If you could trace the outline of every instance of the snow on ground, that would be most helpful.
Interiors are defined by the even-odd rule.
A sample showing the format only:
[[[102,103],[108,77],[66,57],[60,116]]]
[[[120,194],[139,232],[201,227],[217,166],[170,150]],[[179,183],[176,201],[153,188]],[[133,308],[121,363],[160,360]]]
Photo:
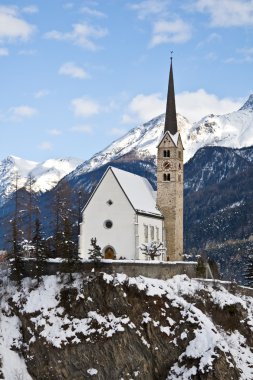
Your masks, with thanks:
[[[28,373],[24,359],[16,352],[11,349],[13,346],[20,349],[21,342],[22,337],[20,331],[20,319],[16,316],[9,316],[3,315],[0,310],[0,358],[2,361],[2,367],[1,369],[5,380],[13,380],[17,379],[32,380],[32,379]]]
[[[175,346],[182,340],[188,340],[187,329],[178,337],[175,333],[177,326],[184,325],[186,322],[196,327],[194,331],[195,336],[190,340],[181,355],[168,374],[168,380],[179,379],[185,380],[189,379],[200,370],[204,372],[211,368],[215,359],[221,351],[225,354],[227,362],[232,366],[236,363],[237,368],[241,369],[241,380],[248,380],[253,378],[253,353],[247,345],[245,337],[237,330],[228,332],[218,328],[206,314],[189,301],[187,297],[194,297],[201,292],[205,292],[213,303],[221,309],[231,305],[239,305],[245,312],[246,318],[240,322],[253,331],[253,298],[244,296],[233,295],[220,285],[215,287],[207,283],[189,279],[186,275],[179,275],[167,281],[142,277],[128,277],[124,274],[111,275],[104,273],[103,278],[105,282],[117,286],[136,287],[150,297],[165,297],[169,302],[164,304],[168,310],[171,306],[180,310],[181,318],[178,322],[168,317],[164,323],[159,315],[153,320],[148,312],[142,313],[142,324],[149,323],[168,336],[175,336],[174,342]],[[111,312],[103,314],[97,310],[89,311],[84,318],[76,318],[67,314],[63,307],[59,305],[60,293],[63,285],[59,276],[44,276],[42,285],[35,287],[32,279],[23,279],[22,292],[18,292],[13,286],[8,288],[8,297],[12,296],[13,301],[21,313],[31,314],[31,320],[34,325],[29,344],[33,343],[38,334],[50,344],[55,347],[59,348],[70,343],[77,344],[81,342],[81,336],[87,341],[92,342],[94,337],[100,335],[105,338],[109,339],[115,334],[120,334],[127,328],[134,330],[145,346],[150,346],[142,334],[142,330],[131,321],[128,315],[115,315]],[[19,318],[10,314],[10,308],[3,296],[2,305],[0,340],[0,354],[3,364],[3,370],[6,380],[13,380],[16,373],[23,373],[26,380],[31,379],[26,371],[25,361],[18,354],[11,350],[11,346],[20,347],[21,337],[19,326]],[[78,289],[77,299],[81,302],[89,302],[92,306],[93,300],[89,296],[86,301],[82,292],[82,285],[83,277],[76,275],[73,286]],[[199,365],[198,369],[193,365],[189,368],[184,364],[189,359],[198,359]],[[95,369],[91,368],[88,373],[91,377],[96,374]],[[161,317],[166,315],[165,310],[161,310]],[[6,365],[12,361],[13,366]]]

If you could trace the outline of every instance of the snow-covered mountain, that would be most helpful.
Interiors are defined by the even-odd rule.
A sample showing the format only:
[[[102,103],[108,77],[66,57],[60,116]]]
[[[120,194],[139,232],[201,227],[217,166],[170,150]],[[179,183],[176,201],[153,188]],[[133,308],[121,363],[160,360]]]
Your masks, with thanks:
[[[14,156],[9,156],[0,162],[0,205],[4,203],[15,190],[17,181],[17,187],[20,188],[24,186],[28,187],[30,181],[29,178],[31,178],[32,189],[36,192],[44,192],[51,189],[66,175],[75,169],[82,161],[75,158],[51,159],[41,163],[27,160]]]
[[[134,128],[117,140],[103,150],[97,153],[90,159],[84,162],[78,159],[69,158],[63,159],[50,159],[42,163],[24,160],[14,156],[9,156],[0,163],[0,205],[15,189],[15,181],[17,174],[19,177],[18,183],[19,187],[23,186],[27,184],[27,178],[31,176],[33,183],[33,190],[37,192],[44,192],[51,189],[66,175],[71,173],[69,177],[75,178],[87,172],[91,172],[110,162],[132,153],[138,158],[143,159],[152,157],[155,158],[157,145],[164,127],[164,115],[161,115],[148,122]],[[208,115],[192,125],[186,118],[178,114],[178,126],[181,133],[183,142],[185,149],[185,163],[196,153],[199,148],[206,146],[220,146],[236,148],[240,148],[253,145],[253,93],[243,106],[237,111],[223,115]]]
[[[209,115],[203,118],[198,122],[193,124],[191,128],[187,133],[187,140],[185,145],[186,151],[186,161],[190,159],[196,152],[200,148],[204,146],[221,146],[235,148],[241,148],[251,146],[253,145],[253,93],[238,111],[223,115]]]
[[[249,99],[239,110],[229,114],[223,115],[208,115],[192,125],[186,118],[179,114],[177,115],[178,121],[178,127],[181,133],[183,142],[185,149],[185,163],[196,153],[199,148],[206,146],[222,146],[236,148],[240,148],[253,145],[253,95],[250,95]],[[80,175],[98,168],[127,154],[133,152],[142,159],[146,156],[155,156],[157,144],[164,127],[164,115],[161,115],[148,122],[138,126],[114,142],[103,150],[95,154],[91,159],[86,161],[76,169],[73,175]]]

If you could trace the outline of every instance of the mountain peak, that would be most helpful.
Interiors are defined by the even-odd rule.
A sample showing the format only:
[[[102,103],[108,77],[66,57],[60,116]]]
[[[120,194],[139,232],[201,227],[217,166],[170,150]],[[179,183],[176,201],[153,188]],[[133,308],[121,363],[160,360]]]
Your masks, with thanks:
[[[240,109],[241,110],[248,110],[253,111],[253,94],[251,94],[248,99],[245,103]]]

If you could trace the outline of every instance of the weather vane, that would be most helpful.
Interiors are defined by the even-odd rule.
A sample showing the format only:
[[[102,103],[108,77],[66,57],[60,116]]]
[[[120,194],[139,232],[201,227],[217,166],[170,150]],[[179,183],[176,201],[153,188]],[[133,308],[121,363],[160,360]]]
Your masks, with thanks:
[[[174,51],[170,51],[171,55],[171,57],[170,58],[172,62],[173,56]]]

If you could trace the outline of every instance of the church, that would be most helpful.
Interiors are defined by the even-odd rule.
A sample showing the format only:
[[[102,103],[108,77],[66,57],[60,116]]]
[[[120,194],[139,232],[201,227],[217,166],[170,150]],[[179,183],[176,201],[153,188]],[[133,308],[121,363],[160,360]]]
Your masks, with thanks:
[[[140,246],[154,241],[163,243],[166,249],[163,257],[158,257],[158,261],[172,261],[183,260],[183,145],[177,126],[175,98],[172,61],[171,59],[164,130],[157,147],[157,192],[155,192],[147,179],[137,175],[112,167],[108,168],[87,202],[82,211],[82,223],[80,224],[79,249],[80,256],[85,259],[89,258],[88,252],[90,248],[91,239],[96,237],[105,259],[147,260],[147,256],[142,253]]]

